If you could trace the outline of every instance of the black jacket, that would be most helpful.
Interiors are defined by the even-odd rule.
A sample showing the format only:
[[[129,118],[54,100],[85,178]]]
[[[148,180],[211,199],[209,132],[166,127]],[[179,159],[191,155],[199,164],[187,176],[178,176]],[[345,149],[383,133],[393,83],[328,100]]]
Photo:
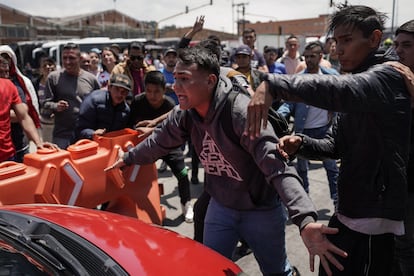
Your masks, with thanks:
[[[403,220],[407,186],[406,168],[408,160],[411,116],[410,102],[409,95],[401,75],[390,66],[381,64],[389,57],[373,53],[353,75],[343,75],[339,76],[310,74],[297,76],[269,75],[270,90],[273,95],[290,101],[304,102],[325,109],[341,112],[333,125],[331,130],[324,139],[318,140],[303,136],[303,144],[298,153],[310,159],[321,158],[341,159],[341,166],[338,181],[338,212],[352,218],[364,218],[373,217]]]

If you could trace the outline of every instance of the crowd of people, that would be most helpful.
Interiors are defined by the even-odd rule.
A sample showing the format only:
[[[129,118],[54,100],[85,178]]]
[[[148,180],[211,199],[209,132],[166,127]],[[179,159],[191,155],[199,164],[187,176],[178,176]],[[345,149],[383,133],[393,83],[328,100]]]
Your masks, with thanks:
[[[385,16],[381,13],[367,6],[342,6],[331,16],[326,42],[315,41],[306,44],[301,54],[299,37],[293,34],[287,37],[283,51],[271,45],[256,50],[256,32],[252,29],[244,29],[242,43],[228,59],[222,50],[220,39],[215,36],[206,37],[197,46],[189,47],[193,36],[203,30],[204,16],[197,17],[193,26],[182,38],[176,48],[169,48],[155,58],[148,54],[143,43],[133,42],[124,50],[114,45],[82,53],[75,43],[64,44],[62,54],[62,69],[58,71],[54,60],[47,57],[41,59],[38,78],[30,80],[16,67],[16,57],[10,46],[0,46],[0,88],[3,100],[0,162],[7,161],[23,162],[24,155],[29,152],[29,139],[39,148],[50,147],[65,149],[79,139],[87,139],[125,128],[137,129],[147,138],[128,152],[119,151],[119,158],[109,169],[115,169],[133,164],[147,164],[162,159],[176,177],[183,216],[186,222],[194,222],[194,239],[231,259],[240,241],[244,249],[253,252],[263,275],[299,275],[299,271],[289,263],[285,245],[285,227],[288,216],[297,227],[310,255],[310,270],[314,270],[314,257],[319,256],[320,262],[319,275],[414,275],[414,209],[412,116],[414,103],[414,19],[397,28],[393,47],[382,47]],[[310,160],[323,160],[329,185],[330,195],[335,212],[327,226],[317,222],[318,216],[309,194],[311,184],[307,176]],[[268,122],[269,107],[292,123],[291,134],[280,138]],[[192,208],[191,184],[204,183],[204,191]],[[184,161],[184,149],[187,144],[192,158],[191,179]],[[200,162],[205,172],[203,181],[198,178],[198,169]]]

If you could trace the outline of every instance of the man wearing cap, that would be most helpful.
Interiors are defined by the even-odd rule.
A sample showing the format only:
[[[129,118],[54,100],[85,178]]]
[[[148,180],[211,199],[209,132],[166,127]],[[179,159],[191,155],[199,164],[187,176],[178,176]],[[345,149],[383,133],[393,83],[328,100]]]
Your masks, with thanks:
[[[269,72],[270,73],[283,74],[287,74],[285,65],[281,63],[276,61],[278,58],[278,53],[279,53],[278,49],[272,46],[265,46],[264,51],[264,56]]]
[[[263,72],[268,72],[268,69],[262,53],[261,53],[256,49],[255,48],[256,37],[256,33],[254,29],[250,28],[246,28],[243,32],[242,41],[243,39],[243,44],[251,49],[251,67],[255,69],[257,69]],[[237,62],[234,58],[234,55],[233,57],[233,62],[232,67],[234,68],[238,66]]]
[[[251,63],[252,55],[252,51],[249,46],[245,45],[241,45],[236,49],[234,57],[235,59],[236,64],[239,65],[234,69],[246,76],[247,79],[252,89],[255,90],[257,87],[262,81],[262,77],[264,73],[258,69],[256,69],[252,68]]]
[[[127,60],[116,65],[110,74],[123,74],[128,75],[132,82],[131,85],[131,96],[135,96],[144,92],[144,78],[146,74],[150,71],[156,70],[153,65],[149,65],[144,61],[145,53],[145,48],[143,44],[139,42],[135,41],[129,44],[128,49],[128,53],[129,55]]]
[[[163,74],[166,80],[166,95],[170,97],[175,100],[176,106],[178,103],[178,99],[172,87],[175,82],[174,76],[173,73],[175,66],[177,62],[177,53],[176,49],[172,48],[168,48],[164,53],[164,57],[165,67],[160,70]]]
[[[92,92],[82,103],[80,107],[80,113],[77,128],[77,137],[80,139],[85,138],[92,139],[94,135],[102,135],[108,132],[119,130],[127,127],[128,119],[130,113],[130,109],[125,100],[127,95],[131,90],[131,81],[128,76],[121,74],[112,75],[109,83],[108,90],[97,90]]]

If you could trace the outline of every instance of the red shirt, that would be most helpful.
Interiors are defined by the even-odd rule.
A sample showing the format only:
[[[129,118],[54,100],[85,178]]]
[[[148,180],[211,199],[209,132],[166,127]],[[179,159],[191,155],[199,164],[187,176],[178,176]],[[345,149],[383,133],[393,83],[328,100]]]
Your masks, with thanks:
[[[22,103],[22,102],[18,94],[17,88],[15,86],[9,79],[0,79],[0,142],[0,162],[5,161],[10,158],[15,154],[15,150],[12,141],[11,137],[10,116],[10,111],[12,106],[16,104]]]

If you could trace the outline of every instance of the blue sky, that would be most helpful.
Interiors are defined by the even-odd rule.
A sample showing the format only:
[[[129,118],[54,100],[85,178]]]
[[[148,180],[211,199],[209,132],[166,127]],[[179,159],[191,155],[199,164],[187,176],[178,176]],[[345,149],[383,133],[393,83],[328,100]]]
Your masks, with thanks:
[[[208,5],[210,0],[103,0],[34,0],[30,1],[24,0],[0,0],[1,3],[34,15],[59,17],[76,15],[106,10],[115,8],[119,11],[139,20],[153,21],[161,21],[160,26],[175,24],[178,27],[191,26],[197,16],[202,14],[206,16],[205,28],[229,32],[236,32],[235,24],[231,23],[237,19],[236,7],[232,4],[245,3],[245,18],[253,22],[262,21],[260,22],[316,17],[321,14],[326,14],[332,11],[329,5],[330,0],[222,0],[213,0],[213,6]],[[387,14],[389,18],[386,26],[391,26],[391,16],[394,1],[396,9],[395,25],[399,25],[413,18],[414,0],[348,0],[348,4],[360,4],[367,5]],[[188,14],[179,14],[184,12],[187,5],[190,10]],[[241,17],[241,5],[240,10],[239,17]],[[174,16],[168,20],[162,20]],[[201,8],[196,7],[207,5]],[[342,1],[333,1],[337,3]]]

